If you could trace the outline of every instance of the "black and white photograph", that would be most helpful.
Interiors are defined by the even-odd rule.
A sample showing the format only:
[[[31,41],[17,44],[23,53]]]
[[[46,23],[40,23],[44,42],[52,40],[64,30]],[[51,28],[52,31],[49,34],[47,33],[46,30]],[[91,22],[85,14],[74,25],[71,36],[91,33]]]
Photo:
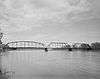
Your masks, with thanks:
[[[0,0],[0,79],[100,79],[100,0]]]

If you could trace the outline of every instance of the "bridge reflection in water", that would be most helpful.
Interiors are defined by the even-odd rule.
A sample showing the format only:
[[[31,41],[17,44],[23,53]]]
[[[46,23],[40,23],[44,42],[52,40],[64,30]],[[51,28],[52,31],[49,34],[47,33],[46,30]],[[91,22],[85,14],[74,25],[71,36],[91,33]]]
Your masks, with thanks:
[[[9,49],[45,49],[47,52],[47,49],[67,49],[71,50],[71,46],[67,43],[61,42],[52,42],[47,45],[43,43],[32,41],[16,41],[14,42],[10,42],[6,44],[6,48]]]

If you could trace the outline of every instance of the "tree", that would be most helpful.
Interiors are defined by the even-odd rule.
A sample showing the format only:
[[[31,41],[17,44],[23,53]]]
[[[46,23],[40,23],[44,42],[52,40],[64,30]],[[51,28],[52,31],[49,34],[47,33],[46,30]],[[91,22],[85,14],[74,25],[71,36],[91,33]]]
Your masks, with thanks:
[[[94,49],[100,49],[100,42],[94,42],[96,43],[91,43],[91,48]]]
[[[0,33],[0,44],[2,44],[2,41],[1,40],[3,36],[3,33]]]

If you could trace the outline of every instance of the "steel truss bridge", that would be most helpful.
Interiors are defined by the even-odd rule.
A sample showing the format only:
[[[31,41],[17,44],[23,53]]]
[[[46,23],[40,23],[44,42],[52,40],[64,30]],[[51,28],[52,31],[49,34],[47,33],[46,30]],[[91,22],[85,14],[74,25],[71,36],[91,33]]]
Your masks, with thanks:
[[[43,49],[47,48],[58,49],[70,49],[71,47],[68,43],[60,42],[52,42],[47,45],[43,43],[32,41],[16,41],[14,42],[10,42],[5,45],[5,48],[16,49]]]
[[[48,48],[58,48],[56,49],[61,48],[61,49],[64,48],[71,48],[71,47],[68,43],[60,42],[51,42],[48,46]]]
[[[31,41],[17,41],[13,42],[10,42],[5,45],[7,47],[5,48],[18,49],[30,49],[38,48],[42,49],[40,48],[45,48],[45,45],[42,43]]]

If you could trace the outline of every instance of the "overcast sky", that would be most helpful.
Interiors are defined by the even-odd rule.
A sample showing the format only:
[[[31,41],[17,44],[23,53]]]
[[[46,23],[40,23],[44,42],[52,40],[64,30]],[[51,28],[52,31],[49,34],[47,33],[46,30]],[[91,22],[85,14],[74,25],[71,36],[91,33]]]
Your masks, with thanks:
[[[5,34],[4,37],[4,41],[9,42],[7,41],[25,40],[29,40],[44,41],[42,40],[51,41],[61,41],[80,42],[84,42],[82,41],[89,42],[100,41],[100,4],[100,0],[0,0],[0,24],[1,32],[2,30]]]

